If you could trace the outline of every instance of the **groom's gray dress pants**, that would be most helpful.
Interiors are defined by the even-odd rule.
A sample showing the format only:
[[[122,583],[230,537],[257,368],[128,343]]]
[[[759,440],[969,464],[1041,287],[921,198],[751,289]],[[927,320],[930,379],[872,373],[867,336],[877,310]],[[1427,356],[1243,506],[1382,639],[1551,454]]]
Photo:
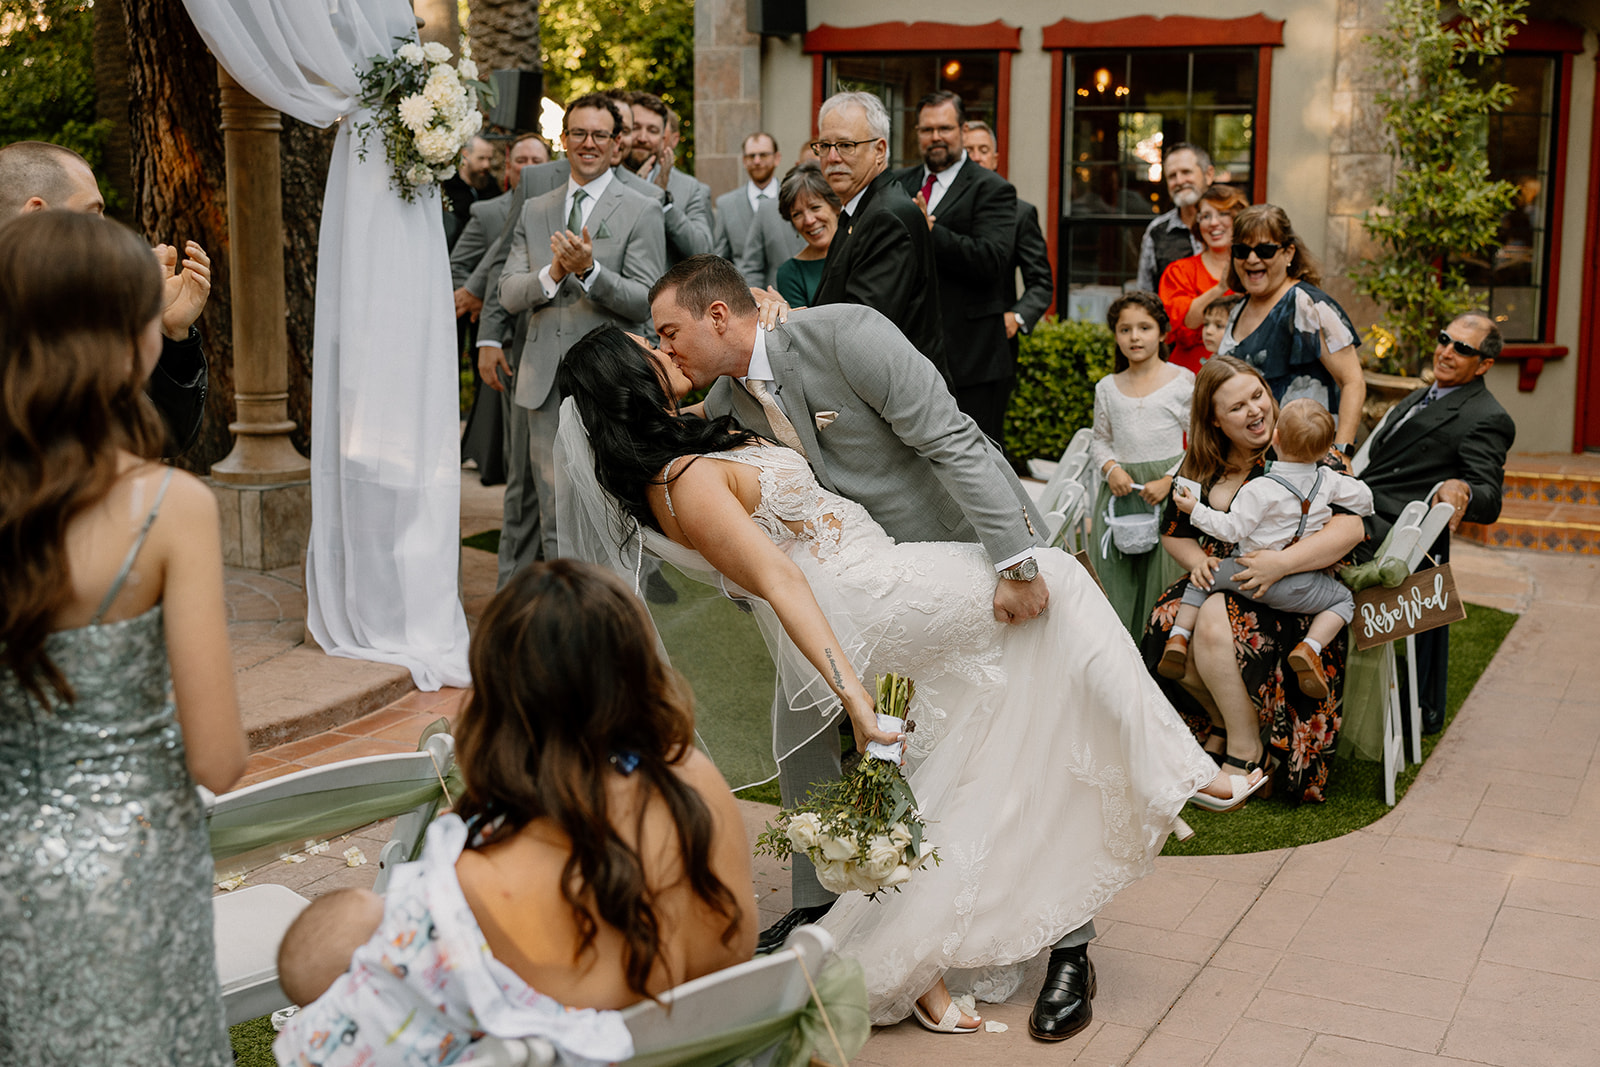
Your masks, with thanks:
[[[838,779],[841,774],[841,750],[839,733],[833,723],[780,762],[779,779],[781,801],[786,808],[804,798],[808,790],[818,783]],[[812,907],[831,903],[837,896],[820,885],[810,860],[799,854],[792,854],[792,908]],[[1085,945],[1096,936],[1093,918],[1065,934],[1051,947],[1064,948]],[[787,714],[788,710],[780,696],[775,702],[777,714]]]

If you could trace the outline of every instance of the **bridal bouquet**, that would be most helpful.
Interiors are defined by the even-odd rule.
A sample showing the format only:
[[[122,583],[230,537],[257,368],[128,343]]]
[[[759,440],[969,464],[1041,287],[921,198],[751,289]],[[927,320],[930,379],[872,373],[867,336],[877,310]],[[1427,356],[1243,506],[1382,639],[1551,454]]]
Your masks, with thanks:
[[[914,796],[898,765],[900,745],[886,746],[873,743],[856,768],[839,780],[813,789],[804,802],[782,810],[757,839],[755,854],[784,858],[797,851],[814,862],[820,883],[831,892],[842,893],[855,888],[871,898],[889,888],[898,892],[914,871],[939,856],[924,840],[924,825]],[[900,730],[915,689],[913,680],[890,674],[877,678],[877,703],[881,729]]]
[[[492,88],[477,79],[478,70],[465,49],[458,65],[451,66],[449,49],[439,43],[408,41],[391,57],[374,57],[361,77],[360,103],[374,112],[373,120],[356,124],[355,131],[361,138],[360,158],[365,159],[367,137],[375,130],[381,131],[395,189],[406,202],[413,202],[418,189],[447,178],[458,168],[460,151],[482,127],[482,116],[478,109],[478,94],[492,98]]]

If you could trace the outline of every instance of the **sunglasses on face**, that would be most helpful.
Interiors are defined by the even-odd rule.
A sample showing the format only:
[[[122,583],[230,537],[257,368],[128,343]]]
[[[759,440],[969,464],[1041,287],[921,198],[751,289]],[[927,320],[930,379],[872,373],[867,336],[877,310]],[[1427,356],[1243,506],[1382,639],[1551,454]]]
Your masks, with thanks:
[[[1248,259],[1252,251],[1260,260],[1265,261],[1276,255],[1284,247],[1281,243],[1263,242],[1252,245],[1236,241],[1232,246],[1231,250],[1233,258],[1240,261]]]
[[[1437,336],[1437,344],[1442,347],[1452,347],[1459,355],[1469,358],[1479,359],[1484,358],[1484,353],[1478,349],[1464,342],[1454,339],[1444,330],[1440,330]]]

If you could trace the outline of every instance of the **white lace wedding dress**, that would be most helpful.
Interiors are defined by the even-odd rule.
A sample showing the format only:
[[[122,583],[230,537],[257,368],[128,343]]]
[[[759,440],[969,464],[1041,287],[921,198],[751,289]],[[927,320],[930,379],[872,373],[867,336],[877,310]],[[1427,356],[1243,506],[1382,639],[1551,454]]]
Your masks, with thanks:
[[[1024,963],[1097,914],[1116,892],[1148,873],[1186,799],[1217,773],[1148,674],[1132,641],[1092,579],[1075,559],[1056,549],[1039,552],[1040,579],[1050,588],[1048,612],[1022,625],[999,624],[991,616],[995,571],[981,544],[894,542],[861,506],[820,488],[804,458],[787,448],[763,445],[717,455],[758,469],[763,499],[752,517],[799,566],[832,612],[845,611],[864,643],[850,658],[870,691],[875,674],[895,671],[916,681],[906,769],[942,862],[916,873],[901,893],[870,901],[858,892],[845,893],[823,922],[843,951],[865,967],[873,1023],[889,1024],[909,1016],[913,1001],[946,972],[953,989],[1000,1001],[1016,990]]]

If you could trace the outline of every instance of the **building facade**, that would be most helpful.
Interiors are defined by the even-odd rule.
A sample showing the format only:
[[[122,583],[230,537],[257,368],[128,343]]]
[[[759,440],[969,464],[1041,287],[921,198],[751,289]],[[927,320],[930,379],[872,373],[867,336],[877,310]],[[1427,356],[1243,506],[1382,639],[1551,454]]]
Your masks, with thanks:
[[[923,0],[906,23],[907,5],[870,0],[807,0],[805,33],[765,36],[750,32],[745,0],[702,0],[696,6],[696,110],[699,176],[719,192],[741,181],[739,142],[758,127],[776,135],[788,166],[814,133],[817,105],[834,90],[863,89],[883,96],[892,116],[891,158],[897,164],[917,161],[914,101],[933,89],[952,89],[997,130],[1002,171],[1038,209],[1057,273],[1056,313],[1092,318],[1135,273],[1139,237],[1152,216],[1170,208],[1159,165],[1163,146],[1187,140],[1213,156],[1218,178],[1285,210],[1322,265],[1325,284],[1363,331],[1377,319],[1376,309],[1355,295],[1344,272],[1371,249],[1360,218],[1392,176],[1394,162],[1384,149],[1369,36],[1386,30],[1383,0],[1209,0],[1202,16],[1171,0],[1140,0],[1128,10],[1031,0],[974,5],[968,0]],[[1469,264],[1470,276],[1508,337],[1507,351],[1490,373],[1490,386],[1518,421],[1518,450],[1559,452],[1600,448],[1600,233],[1600,141],[1594,134],[1600,111],[1600,0],[1534,0],[1509,53],[1485,73],[1515,87],[1514,105],[1490,122],[1489,153],[1494,174],[1518,185],[1519,205],[1502,222],[1502,245],[1492,260]]]

